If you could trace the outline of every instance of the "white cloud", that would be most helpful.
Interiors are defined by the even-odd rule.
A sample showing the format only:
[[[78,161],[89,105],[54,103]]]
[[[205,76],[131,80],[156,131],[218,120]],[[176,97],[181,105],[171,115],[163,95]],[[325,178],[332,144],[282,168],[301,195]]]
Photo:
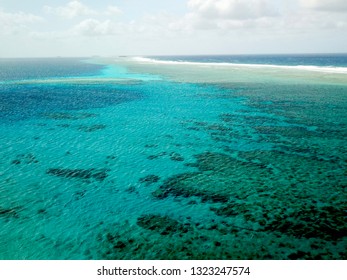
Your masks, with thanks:
[[[0,33],[3,34],[9,35],[10,34],[19,33],[25,30],[27,30],[29,24],[39,22],[44,20],[40,17],[33,14],[21,12],[9,13],[11,12],[6,12],[0,8]]]
[[[109,36],[122,34],[123,36],[138,38],[140,37],[145,38],[152,38],[156,36],[161,38],[173,35],[169,32],[173,30],[168,27],[175,20],[170,14],[164,13],[152,14],[147,14],[137,20],[133,20],[126,22],[117,19],[111,18],[106,19],[102,18],[90,18],[83,20],[71,28],[67,33],[74,36],[95,37]]]
[[[44,11],[47,13],[56,15],[61,17],[70,19],[78,17],[87,16],[119,16],[122,12],[118,7],[113,5],[109,6],[108,7],[101,10],[95,10],[82,3],[83,2],[75,0],[68,3],[64,6],[57,7],[45,6],[44,7]]]
[[[112,16],[118,16],[123,13],[122,12],[117,6],[108,6],[105,12],[104,11],[105,15]]]
[[[179,5],[170,1],[154,0],[141,6],[130,1],[124,7],[124,12],[114,5],[118,1],[63,0],[65,1],[47,1],[47,3],[64,3],[42,7],[38,4],[37,9],[45,19],[30,13],[5,11],[0,9],[0,35],[7,39],[1,40],[0,49],[2,54],[21,51],[25,53],[40,51],[60,54],[81,53],[104,54],[112,51],[106,47],[117,42],[111,50],[123,53],[179,53],[210,52],[219,53],[236,52],[287,51],[291,49],[297,51],[345,50],[347,29],[347,0],[184,0],[176,1],[187,5],[175,10],[171,5]],[[310,48],[304,49],[305,42]],[[39,21],[46,21],[43,26]],[[7,0],[15,2],[20,0]],[[35,10],[31,6],[30,11]]]
[[[243,0],[188,0],[187,5],[190,10],[190,12],[186,14],[184,18],[172,23],[170,27],[177,30],[181,28],[186,31],[215,29],[224,30],[257,27],[263,27],[271,25],[276,20],[280,17],[281,13],[278,5],[275,1],[267,0],[251,0],[247,1]]]
[[[270,17],[278,15],[278,11],[271,1],[267,0],[251,0],[247,1],[241,0],[188,0],[188,7],[192,9],[193,12],[205,18],[220,18],[238,20],[248,19],[252,19],[264,17]]]
[[[303,7],[321,11],[334,12],[346,12],[347,10],[347,1],[345,0],[300,0],[300,3]]]
[[[44,8],[44,12],[54,14],[62,17],[71,19],[80,16],[86,16],[95,15],[98,13],[97,12],[87,6],[83,4],[79,1],[72,1],[63,6],[57,7],[45,6]]]
[[[217,30],[226,33],[231,33],[235,30],[253,30],[254,33],[265,33],[269,34],[278,32],[281,33],[307,33],[321,29],[345,29],[347,24],[347,19],[346,14],[341,12],[347,7],[347,0],[284,0],[280,1],[264,0],[188,0],[187,5],[190,10],[185,16],[171,23],[169,27],[173,30],[193,33],[197,31]],[[339,9],[340,13],[332,12]],[[326,11],[323,17],[321,11]]]
[[[76,35],[79,36],[79,35],[91,37],[101,36],[105,36],[117,34],[119,31],[119,24],[117,24],[109,20],[100,21],[95,19],[90,18],[82,21],[72,28],[70,32],[72,35]]]
[[[276,34],[307,34],[308,37],[312,32],[317,33],[325,31],[328,32],[336,30],[342,32],[347,29],[347,0],[283,0],[279,1],[273,0],[187,0],[187,6],[189,10],[183,17],[172,21],[169,25],[170,30],[192,34],[211,31],[217,32],[226,36],[231,35],[240,34],[245,31],[249,32],[249,36],[257,35],[262,36],[276,36]]]
[[[5,10],[0,9],[0,19],[2,23],[4,23],[8,22],[10,24],[15,24],[30,23],[40,21],[42,20],[42,18],[38,16],[28,13],[20,12],[10,13],[3,11]]]

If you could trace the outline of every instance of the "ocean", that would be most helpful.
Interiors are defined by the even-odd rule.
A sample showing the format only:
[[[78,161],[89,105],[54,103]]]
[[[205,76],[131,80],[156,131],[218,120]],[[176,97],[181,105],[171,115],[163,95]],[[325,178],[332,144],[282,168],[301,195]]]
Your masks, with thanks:
[[[347,151],[347,54],[334,55],[185,56],[153,57],[14,59],[0,59],[0,259],[38,260],[55,259],[71,260],[126,259],[218,259],[346,259]]]

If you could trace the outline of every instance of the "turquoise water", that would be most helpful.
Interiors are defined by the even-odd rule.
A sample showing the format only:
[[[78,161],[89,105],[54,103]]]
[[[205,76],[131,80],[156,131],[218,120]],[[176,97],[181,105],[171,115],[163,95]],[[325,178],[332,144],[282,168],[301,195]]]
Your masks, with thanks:
[[[347,85],[329,84],[227,83],[214,83],[176,82],[156,73],[146,72],[129,72],[125,67],[113,62],[106,65],[86,63],[76,59],[65,62],[64,67],[57,67],[57,61],[47,61],[43,69],[34,62],[26,64],[29,70],[22,74],[15,70],[8,72],[3,60],[0,98],[0,259],[346,259],[346,173]],[[35,76],[28,76],[31,67],[42,70]],[[17,70],[23,61],[17,60]]]

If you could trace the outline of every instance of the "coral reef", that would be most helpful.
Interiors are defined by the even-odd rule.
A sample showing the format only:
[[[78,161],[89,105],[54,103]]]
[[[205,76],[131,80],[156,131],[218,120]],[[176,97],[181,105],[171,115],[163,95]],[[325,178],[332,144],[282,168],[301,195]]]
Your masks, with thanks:
[[[93,125],[84,125],[78,126],[78,130],[85,132],[92,132],[105,129],[106,127],[106,125],[102,124],[97,124]]]
[[[160,177],[156,175],[151,175],[153,174],[149,175],[148,175],[139,179],[140,184],[141,183],[146,183],[144,184],[148,185],[158,182],[160,179]]]
[[[107,172],[109,171],[106,169],[93,169],[95,168],[87,169],[73,169],[55,168],[51,168],[46,171],[47,174],[66,178],[71,178],[84,179],[82,180],[89,179],[94,179],[98,181],[102,181],[106,179],[108,175]]]
[[[97,114],[91,113],[86,113],[80,112],[82,113],[77,112],[73,113],[59,112],[55,112],[57,113],[52,113],[44,115],[49,119],[60,120],[80,120],[95,117],[97,116]]]
[[[30,164],[37,163],[39,162],[33,154],[29,153],[30,154],[20,154],[16,156],[16,157],[11,163],[15,165],[26,164]]]
[[[161,235],[183,234],[188,232],[189,229],[188,226],[182,224],[177,221],[166,216],[154,215],[149,214],[138,217],[137,221],[137,225],[145,229],[157,232]]]

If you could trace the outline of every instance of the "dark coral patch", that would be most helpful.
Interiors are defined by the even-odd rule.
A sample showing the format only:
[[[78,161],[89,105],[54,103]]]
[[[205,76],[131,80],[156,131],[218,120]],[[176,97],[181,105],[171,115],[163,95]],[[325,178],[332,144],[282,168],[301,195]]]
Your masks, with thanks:
[[[224,205],[220,207],[211,207],[211,210],[214,211],[217,215],[222,216],[229,217],[236,216],[241,214],[243,214],[239,212],[239,209],[233,204],[229,203]]]
[[[158,155],[151,155],[147,157],[147,159],[152,160],[159,158],[158,157]]]
[[[21,161],[17,159],[16,159],[11,162],[11,163],[15,165],[17,165],[21,164]]]
[[[50,119],[59,120],[77,120],[89,118],[94,117],[98,116],[97,115],[92,113],[68,113],[59,112],[55,113],[47,114],[46,117]]]
[[[56,176],[61,177],[67,178],[88,179],[94,179],[99,181],[103,181],[108,175],[107,173],[108,169],[93,169],[95,168],[87,169],[73,169],[55,168],[51,168],[46,171],[47,174]]]
[[[216,191],[214,187],[207,183],[206,185],[203,181],[199,186],[200,177],[203,176],[201,173],[195,172],[186,173],[175,175],[167,179],[157,190],[152,193],[153,196],[162,199],[168,197],[169,195],[179,197],[187,197],[196,196],[201,198],[203,202],[211,201],[212,202],[226,202],[229,200],[229,196],[224,189],[219,193],[218,186]]]
[[[156,175],[147,175],[147,176],[140,178],[139,181],[141,183],[145,183],[146,185],[150,185],[150,184],[158,182],[160,179],[160,177]]]
[[[4,208],[0,207],[0,217],[11,218],[17,218],[19,217],[18,212],[18,208]]]
[[[167,235],[178,234],[187,233],[189,229],[189,226],[182,224],[179,222],[167,216],[163,216],[150,214],[148,215],[144,215],[140,216],[137,220],[137,225],[145,229],[157,232],[161,234],[162,235]]]
[[[174,161],[184,161],[184,158],[179,154],[175,152],[171,152],[173,153],[170,153],[170,159]]]
[[[153,196],[157,197],[158,198],[164,198],[170,195],[177,196],[182,196],[187,197],[191,195],[180,185],[184,182],[184,180],[192,178],[195,175],[199,173],[184,173],[182,174],[175,175],[164,181],[164,182],[159,188],[159,189],[154,192],[153,191]]]
[[[89,125],[91,126],[83,125],[82,125],[77,128],[81,131],[86,132],[92,132],[105,129],[106,127],[106,125],[102,124],[96,124],[94,125]]]
[[[254,163],[243,160],[237,159],[226,154],[213,152],[206,152],[204,153],[198,154],[194,156],[197,160],[197,166],[199,170],[203,172],[206,171],[213,171],[217,172],[226,173],[226,175],[234,175],[235,170],[238,170],[246,168],[253,169],[258,169],[258,167],[265,167],[258,164]]]
[[[337,240],[346,236],[347,235],[346,216],[346,212],[338,207],[330,206],[320,208],[310,207],[302,208],[296,213],[290,217],[284,216],[271,222],[264,228],[269,231],[278,231],[285,234],[301,238],[303,237],[308,238],[322,238],[328,240]]]
[[[15,165],[26,164],[38,163],[38,161],[34,155],[30,153],[28,154],[20,154],[16,156],[16,160],[15,158],[11,163]]]

